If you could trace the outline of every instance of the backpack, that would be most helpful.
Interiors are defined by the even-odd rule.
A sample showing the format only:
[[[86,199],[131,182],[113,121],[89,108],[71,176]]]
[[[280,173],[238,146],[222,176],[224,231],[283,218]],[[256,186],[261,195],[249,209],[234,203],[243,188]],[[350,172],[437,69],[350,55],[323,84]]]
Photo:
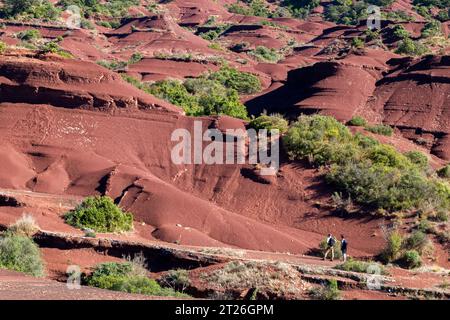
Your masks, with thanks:
[[[332,236],[328,241],[328,245],[331,247],[333,247],[335,244],[335,240]]]

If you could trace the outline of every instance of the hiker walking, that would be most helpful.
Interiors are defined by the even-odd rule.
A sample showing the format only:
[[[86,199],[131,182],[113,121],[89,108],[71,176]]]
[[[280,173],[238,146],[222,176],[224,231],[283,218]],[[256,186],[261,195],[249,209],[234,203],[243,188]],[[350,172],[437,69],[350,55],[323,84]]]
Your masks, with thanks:
[[[345,263],[347,259],[347,247],[348,243],[344,235],[341,235],[341,244],[342,258]]]
[[[334,259],[334,246],[336,242],[336,240],[332,234],[328,234],[327,240],[327,249],[324,256],[323,260],[326,260],[327,257],[329,252],[331,252],[331,261],[335,260]]]

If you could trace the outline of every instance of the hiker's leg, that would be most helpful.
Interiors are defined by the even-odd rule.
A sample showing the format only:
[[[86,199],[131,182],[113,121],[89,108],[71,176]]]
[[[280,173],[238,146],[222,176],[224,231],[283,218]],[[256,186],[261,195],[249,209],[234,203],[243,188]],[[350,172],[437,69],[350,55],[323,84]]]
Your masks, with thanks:
[[[323,259],[323,260],[327,260],[326,259],[330,250],[329,248],[328,248],[325,253]]]
[[[335,260],[334,259],[334,247],[332,247],[331,250],[331,261]]]
[[[347,258],[347,254],[345,253],[343,253],[343,261],[346,262]]]

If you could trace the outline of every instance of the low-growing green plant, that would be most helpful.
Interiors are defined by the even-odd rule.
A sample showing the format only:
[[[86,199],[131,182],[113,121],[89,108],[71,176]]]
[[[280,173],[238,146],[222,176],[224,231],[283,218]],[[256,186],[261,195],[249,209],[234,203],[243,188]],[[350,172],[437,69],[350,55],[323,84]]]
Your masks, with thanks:
[[[322,300],[339,300],[341,295],[340,290],[339,291],[337,280],[333,279],[329,279],[331,280],[327,280],[326,284],[322,287],[318,289],[313,289],[310,293],[313,298],[313,299]]]
[[[412,269],[420,267],[422,264],[422,260],[420,254],[415,250],[409,250],[403,253],[403,254],[397,262],[403,267],[405,268]]]
[[[115,205],[111,198],[105,196],[101,197],[88,197],[72,211],[65,215],[65,222],[77,228],[89,228],[97,232],[118,232],[129,231],[133,229],[133,217],[131,213],[123,212],[119,207]]]
[[[388,136],[392,136],[393,132],[393,131],[392,127],[385,125],[374,125],[376,126],[372,126],[366,127],[366,130],[373,133]]]
[[[29,41],[38,39],[42,38],[41,34],[39,30],[31,29],[29,30],[27,30],[19,32],[16,36],[17,36],[17,38],[23,41]]]
[[[256,118],[251,120],[248,126],[257,130],[265,129],[270,130],[274,129],[279,130],[279,132],[282,134],[288,131],[288,127],[289,129],[288,122],[282,115],[276,114],[272,114],[274,115],[262,115]]]
[[[0,41],[0,54],[2,54],[6,51],[7,47],[7,46],[4,42]]]
[[[130,262],[126,262],[124,263],[104,263],[96,266],[92,274],[87,277],[86,281],[89,286],[110,290],[117,291],[156,296],[165,296],[186,297],[188,296],[169,288],[163,288],[154,280],[149,278],[139,269],[137,273],[134,265]]]
[[[399,54],[413,56],[420,56],[428,52],[429,51],[427,47],[421,43],[417,41],[415,41],[409,38],[405,38],[399,42],[397,50],[395,52]]]
[[[353,116],[352,119],[347,122],[347,125],[354,126],[360,126],[365,127],[367,124],[367,120],[360,116]]]
[[[404,154],[412,163],[416,165],[420,168],[424,169],[428,168],[429,164],[429,161],[427,156],[421,152],[419,151],[409,151]]]
[[[264,46],[258,46],[253,50],[248,53],[249,55],[253,56],[258,60],[264,62],[268,62],[275,63],[281,60],[282,56],[276,50],[272,48],[268,48]]]
[[[180,292],[184,292],[189,286],[191,283],[189,276],[189,272],[186,270],[182,269],[178,269],[176,270],[171,270],[166,273],[160,280],[160,284],[165,287],[168,287]]]
[[[427,245],[428,244],[428,240],[426,234],[421,231],[415,231],[408,237],[403,241],[403,247],[408,250],[415,250],[420,253],[422,253],[424,249]]]
[[[386,246],[383,250],[380,255],[381,260],[385,263],[387,263],[395,261],[399,256],[402,246],[403,242],[403,238],[401,234],[397,231],[392,231],[388,236]]]
[[[252,94],[261,91],[261,82],[257,76],[247,72],[242,72],[228,66],[223,66],[219,71],[213,72],[208,75],[208,79],[219,82],[224,86],[228,88],[237,90],[241,94]]]
[[[386,274],[386,271],[382,265],[378,263],[374,262],[361,261],[357,260],[350,259],[345,262],[335,267],[336,269],[355,272],[362,273],[371,273],[372,268],[377,268],[375,269],[380,270],[380,274]]]
[[[351,42],[351,46],[354,48],[361,49],[359,48],[364,48],[365,44],[364,40],[358,37],[354,37]]]
[[[26,236],[18,235],[11,233],[7,233],[0,237],[0,268],[4,268],[29,274],[38,277],[44,276],[44,265],[38,246],[33,241],[33,240]]]

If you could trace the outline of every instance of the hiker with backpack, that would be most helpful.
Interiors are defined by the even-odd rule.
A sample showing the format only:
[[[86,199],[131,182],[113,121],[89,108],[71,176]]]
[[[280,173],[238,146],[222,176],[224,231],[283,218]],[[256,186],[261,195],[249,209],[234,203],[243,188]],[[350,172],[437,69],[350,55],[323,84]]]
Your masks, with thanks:
[[[343,262],[346,262],[347,258],[347,247],[348,243],[344,235],[341,235],[341,246],[342,256]]]
[[[331,252],[331,261],[335,260],[334,259],[334,246],[336,242],[336,240],[332,234],[328,234],[327,240],[326,241],[327,245],[327,249],[324,256],[323,260],[326,260],[327,257],[329,252]]]

